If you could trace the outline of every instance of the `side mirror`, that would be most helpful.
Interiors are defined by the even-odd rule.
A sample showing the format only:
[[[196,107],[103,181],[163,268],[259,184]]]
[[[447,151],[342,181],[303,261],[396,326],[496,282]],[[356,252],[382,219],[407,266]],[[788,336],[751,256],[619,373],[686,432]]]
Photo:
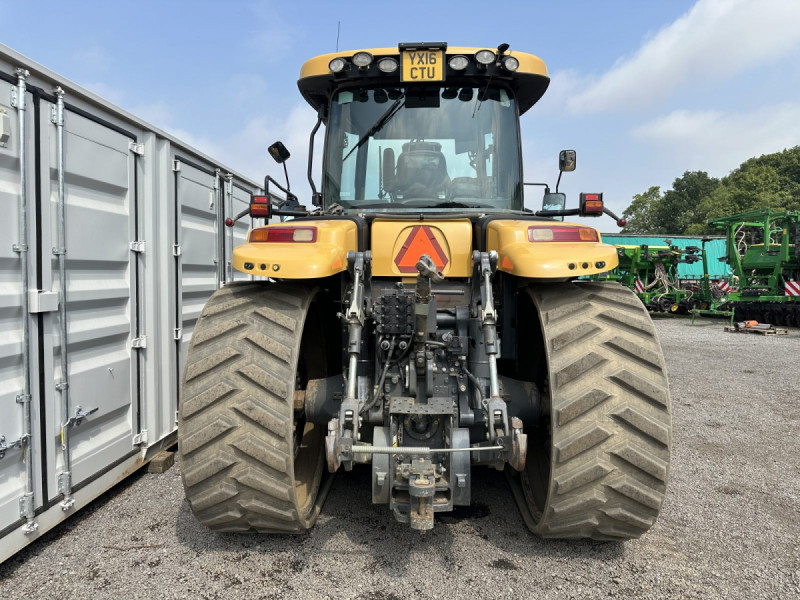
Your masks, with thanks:
[[[571,172],[575,170],[576,166],[576,150],[562,150],[559,154],[559,171],[564,172]]]
[[[564,210],[566,202],[566,193],[544,193],[542,208],[544,211],[559,210]]]
[[[268,147],[268,152],[277,163],[281,164],[290,158],[290,153],[283,143],[278,141]]]

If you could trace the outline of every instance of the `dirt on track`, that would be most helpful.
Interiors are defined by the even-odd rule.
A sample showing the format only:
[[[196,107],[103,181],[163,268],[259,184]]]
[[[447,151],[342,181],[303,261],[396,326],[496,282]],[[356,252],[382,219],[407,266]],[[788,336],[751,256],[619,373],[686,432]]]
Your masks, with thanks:
[[[212,533],[197,523],[184,500],[178,465],[163,475],[138,474],[0,566],[0,596],[10,598],[351,598],[386,600],[405,598],[609,598],[800,598],[800,330],[778,337],[723,333],[721,321],[707,321],[693,327],[684,319],[659,319],[655,322],[665,350],[673,399],[674,443],[670,481],[663,511],[655,526],[642,538],[624,543],[542,540],[526,531],[501,473],[477,468],[473,476],[473,506],[438,516],[435,530],[423,535],[395,522],[385,506],[371,506],[369,472],[366,468],[339,474],[316,528],[300,537]]]

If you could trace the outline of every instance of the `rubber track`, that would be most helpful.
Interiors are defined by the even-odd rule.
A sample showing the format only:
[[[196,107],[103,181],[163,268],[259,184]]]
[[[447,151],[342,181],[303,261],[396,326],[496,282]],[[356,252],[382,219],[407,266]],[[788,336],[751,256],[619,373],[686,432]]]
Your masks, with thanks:
[[[550,471],[546,501],[541,512],[530,510],[533,496],[529,470],[509,479],[526,523],[532,531],[545,537],[611,539],[637,538],[654,524],[664,500],[669,469],[671,441],[671,410],[666,368],[659,340],[646,309],[633,292],[616,283],[581,282],[531,286],[528,290],[538,310],[544,334],[549,368],[551,442]]]
[[[197,519],[214,530],[300,533],[312,526],[317,517],[331,479],[321,485],[323,455],[319,454],[319,469],[313,469],[311,501],[299,506],[294,472],[293,431],[293,397],[296,367],[304,322],[314,291],[306,287],[286,284],[241,283],[226,286],[215,293],[206,304],[193,332],[182,381],[178,435],[182,475],[186,496]]]

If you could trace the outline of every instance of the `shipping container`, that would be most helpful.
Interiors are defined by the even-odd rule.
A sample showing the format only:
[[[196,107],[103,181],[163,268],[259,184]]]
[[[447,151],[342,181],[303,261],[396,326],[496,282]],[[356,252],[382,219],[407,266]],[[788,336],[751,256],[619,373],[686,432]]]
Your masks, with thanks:
[[[249,223],[242,219],[234,228],[224,228],[224,219],[240,212],[260,186],[186,144],[0,44],[0,380],[0,562],[6,559],[146,463],[158,451],[175,443],[178,392],[182,363],[195,323],[208,296],[233,277],[231,249],[245,238]]]
[[[671,240],[671,244],[683,248],[690,246],[703,247],[701,237],[684,236],[678,235],[674,236],[664,235],[660,236],[654,235],[616,234],[602,234],[602,242],[614,245],[625,245],[638,246],[644,244],[651,246],[666,246],[665,240]],[[731,273],[730,266],[723,260],[727,255],[725,238],[717,236],[708,236],[712,238],[705,246],[707,254],[709,277],[712,280],[727,279]],[[703,280],[703,261],[692,263],[678,263],[678,280]]]

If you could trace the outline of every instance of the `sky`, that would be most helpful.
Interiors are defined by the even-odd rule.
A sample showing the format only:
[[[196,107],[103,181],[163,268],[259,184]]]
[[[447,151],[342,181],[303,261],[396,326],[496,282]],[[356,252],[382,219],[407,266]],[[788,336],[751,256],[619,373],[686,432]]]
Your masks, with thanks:
[[[559,149],[577,150],[577,171],[563,175],[561,190],[568,194],[568,206],[577,206],[578,192],[603,192],[607,205],[621,213],[635,195],[656,184],[665,189],[686,170],[703,170],[720,178],[748,158],[800,145],[800,0],[573,0],[567,3],[540,0],[404,2],[243,1],[209,2],[203,0],[30,2],[0,0],[0,41],[210,155],[232,169],[260,181],[267,172],[281,180],[282,170],[267,156],[266,147],[280,138],[293,154],[288,163],[293,191],[307,202],[311,194],[306,178],[308,136],[317,116],[300,96],[295,83],[304,60],[337,49],[343,50],[390,46],[406,41],[445,41],[450,44],[494,48],[505,41],[514,49],[539,55],[548,66],[552,84],[542,100],[521,118],[525,181],[556,182]],[[540,207],[540,188],[529,188],[526,207]],[[614,232],[614,223],[607,219],[600,229]]]

